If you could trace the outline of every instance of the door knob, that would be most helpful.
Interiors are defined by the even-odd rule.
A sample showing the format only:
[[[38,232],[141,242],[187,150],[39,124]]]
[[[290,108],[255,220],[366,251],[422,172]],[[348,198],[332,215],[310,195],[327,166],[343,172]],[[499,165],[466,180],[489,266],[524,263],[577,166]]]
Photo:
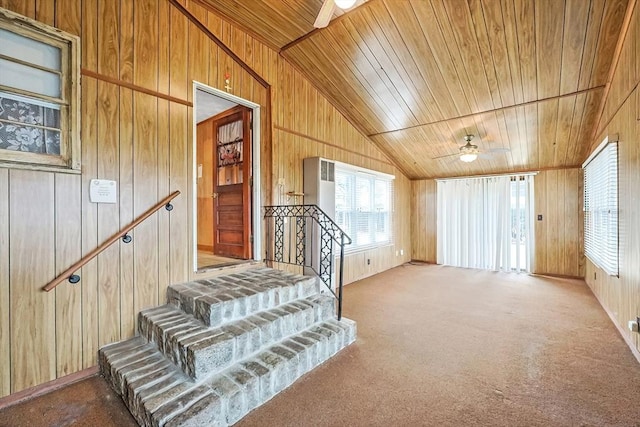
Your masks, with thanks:
[[[214,193],[210,196],[215,199],[216,197],[217,199],[218,194],[219,193]]]

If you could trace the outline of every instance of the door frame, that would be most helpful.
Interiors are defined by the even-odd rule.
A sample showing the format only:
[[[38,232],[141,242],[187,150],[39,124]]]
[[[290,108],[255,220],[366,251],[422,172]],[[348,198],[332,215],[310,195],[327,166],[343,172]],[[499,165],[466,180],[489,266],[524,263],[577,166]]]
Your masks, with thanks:
[[[252,172],[253,184],[251,192],[252,197],[251,228],[253,238],[253,260],[261,261],[261,249],[262,223],[261,218],[262,206],[261,199],[260,150],[261,144],[260,105],[232,94],[223,91],[194,80],[192,90],[192,97],[194,101],[192,119],[192,147],[189,160],[192,168],[192,219],[193,227],[191,235],[193,256],[192,271],[198,272],[197,257],[197,232],[198,228],[197,217],[197,118],[196,90],[201,90],[210,94],[252,109],[252,139],[251,143],[252,157]]]

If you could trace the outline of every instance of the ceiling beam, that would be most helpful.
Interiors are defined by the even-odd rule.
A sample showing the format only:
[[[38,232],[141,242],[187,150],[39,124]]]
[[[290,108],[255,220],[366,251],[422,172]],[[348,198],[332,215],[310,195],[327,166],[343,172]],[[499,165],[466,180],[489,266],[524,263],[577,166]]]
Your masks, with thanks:
[[[567,166],[560,166],[536,168],[512,170],[507,170],[495,172],[488,174],[483,173],[473,174],[445,175],[447,176],[433,176],[418,178],[411,178],[410,181],[436,180],[440,179],[461,178],[471,178],[491,176],[512,175],[524,174],[559,170],[578,169],[582,169],[582,165],[571,165]]]
[[[240,21],[231,14],[224,14],[214,7],[208,2],[204,0],[190,0],[194,3],[203,7],[208,11],[214,14],[224,20],[228,21],[240,29],[248,34],[255,39],[264,44],[272,49],[277,52],[280,48],[280,47],[272,41],[262,36],[251,28],[246,26]]]
[[[315,81],[309,78],[307,72],[301,68],[298,64],[292,61],[288,60],[286,56],[280,54],[280,57],[295,70],[302,75],[313,88],[321,95],[327,99],[328,103],[342,115],[348,123],[352,125],[362,136],[373,144],[384,156],[389,162],[408,178],[411,176],[404,167],[402,167],[395,157],[390,154],[384,145],[370,138],[361,125],[351,118],[351,115],[347,114],[343,107],[337,103],[334,102],[325,89],[318,86]]]
[[[176,0],[169,0],[169,3],[173,6],[180,12],[204,34],[212,41],[226,54],[263,87],[266,88],[270,88],[271,86],[267,81],[250,66],[217,37],[196,17]]]
[[[403,128],[371,134],[367,135],[367,136],[371,137],[394,133],[412,129],[442,123],[450,122],[448,121],[470,118],[479,115],[503,111],[511,109],[530,105],[544,102],[552,100],[575,96],[604,88],[606,87],[603,85],[593,87],[581,90],[556,96],[543,98],[489,110],[486,110],[468,114],[419,124]]]

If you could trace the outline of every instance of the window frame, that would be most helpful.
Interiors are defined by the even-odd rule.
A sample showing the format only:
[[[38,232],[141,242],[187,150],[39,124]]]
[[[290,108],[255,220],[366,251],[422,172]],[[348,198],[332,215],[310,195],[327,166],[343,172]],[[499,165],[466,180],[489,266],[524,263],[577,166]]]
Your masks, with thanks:
[[[395,176],[339,162],[335,162],[335,178],[336,190],[334,195],[335,211],[335,221],[352,240],[353,243],[345,247],[345,253],[353,253],[391,245],[394,243],[394,225],[393,221],[394,205],[394,184]],[[375,242],[375,217],[369,219],[369,226],[373,228],[369,231],[373,238],[373,242],[362,244],[358,244],[357,234],[350,230],[343,228],[343,225],[338,220],[337,188],[338,182],[338,175],[342,173],[353,177],[354,187],[356,182],[357,178],[368,178],[371,189],[372,190],[370,194],[372,205],[375,204],[375,185],[378,180],[387,182],[388,186],[389,223],[388,239],[383,242]],[[348,211],[354,214],[358,211],[355,209]],[[357,228],[357,219],[353,221]],[[356,202],[354,198],[352,205],[355,206]],[[370,213],[375,214],[374,209]]]
[[[80,64],[81,58],[79,37],[2,8],[0,8],[0,28],[24,37],[29,38],[60,49],[60,76],[60,99],[8,86],[0,85],[0,93],[5,93],[58,105],[60,109],[60,155],[25,152],[0,149],[0,167],[30,169],[72,173],[81,173],[81,127]]]
[[[584,230],[584,254],[595,266],[601,269],[611,276],[619,277],[620,258],[619,245],[620,231],[619,227],[620,223],[619,188],[619,160],[618,139],[616,135],[605,138],[582,165],[584,177],[583,196]],[[588,173],[588,168],[601,155],[607,155],[607,162],[614,158],[615,166],[615,177],[611,177],[611,163],[605,163],[606,171],[599,171],[600,190],[604,189],[604,194],[597,194],[595,198],[590,191],[591,182],[590,178],[596,172]],[[611,238],[611,214],[615,215],[615,235]],[[597,198],[607,200],[606,206],[597,202],[592,204],[591,200]],[[601,214],[606,211],[607,216],[603,222]],[[614,260],[610,260],[610,254],[614,254]],[[606,222],[606,229],[600,229]],[[602,179],[606,179],[606,184],[602,184]],[[615,189],[611,190],[611,185],[615,185]],[[613,196],[614,205],[610,204]],[[592,222],[594,227],[589,227]]]

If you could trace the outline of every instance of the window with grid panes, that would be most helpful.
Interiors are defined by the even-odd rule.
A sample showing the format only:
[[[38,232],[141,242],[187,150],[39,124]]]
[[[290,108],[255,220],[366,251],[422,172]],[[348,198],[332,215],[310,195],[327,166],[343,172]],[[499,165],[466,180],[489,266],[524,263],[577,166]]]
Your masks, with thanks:
[[[61,171],[80,171],[80,157],[79,38],[25,17],[0,8],[0,162],[1,166],[51,169]]]
[[[387,175],[364,172],[358,169],[352,169],[345,165],[336,165],[335,178],[335,196],[336,222],[354,242],[345,249],[351,251],[390,244],[393,238],[391,217],[393,196],[393,178]]]

